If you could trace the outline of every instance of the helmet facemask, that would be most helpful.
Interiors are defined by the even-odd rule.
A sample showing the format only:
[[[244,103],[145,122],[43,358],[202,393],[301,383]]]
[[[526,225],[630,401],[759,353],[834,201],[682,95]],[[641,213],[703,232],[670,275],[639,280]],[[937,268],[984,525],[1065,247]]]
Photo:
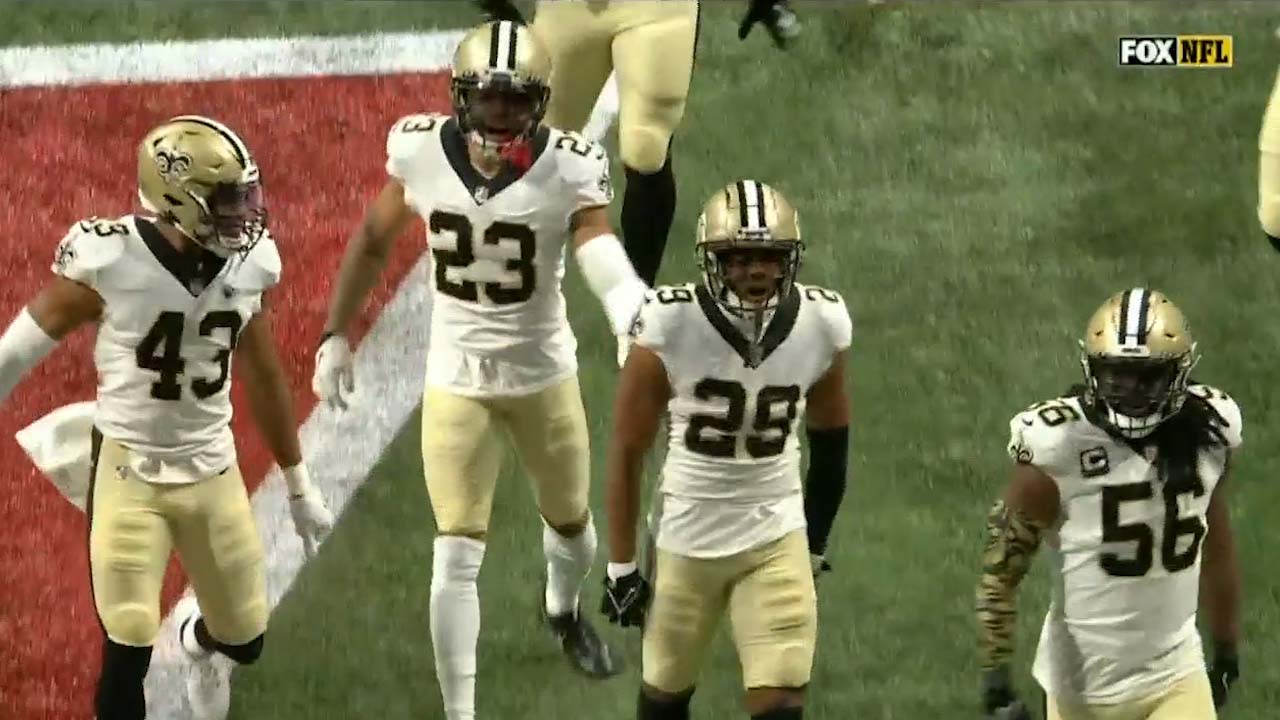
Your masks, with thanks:
[[[1144,438],[1155,431],[1160,424],[1177,413],[1186,399],[1190,372],[1198,360],[1193,346],[1189,352],[1176,357],[1122,357],[1082,353],[1081,361],[1086,383],[1087,399],[1104,413],[1107,421],[1122,436],[1132,439]]]
[[[759,346],[773,312],[792,291],[800,263],[802,244],[797,241],[787,243],[765,240],[705,242],[700,247],[699,265],[708,291],[722,310],[731,316],[743,319],[750,324],[751,334],[749,338],[753,346]]]
[[[486,79],[471,75],[455,78],[451,85],[453,109],[460,129],[486,160],[495,161],[506,158],[513,149],[526,143],[532,138],[545,114],[550,91],[543,83],[521,81],[510,73],[491,71]]]

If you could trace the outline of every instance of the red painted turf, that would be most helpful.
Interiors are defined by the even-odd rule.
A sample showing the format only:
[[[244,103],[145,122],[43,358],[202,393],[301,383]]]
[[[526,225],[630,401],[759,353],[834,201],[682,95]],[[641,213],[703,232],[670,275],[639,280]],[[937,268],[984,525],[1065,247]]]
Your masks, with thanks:
[[[204,114],[218,119],[241,132],[263,168],[273,232],[284,260],[284,279],[270,299],[274,327],[301,423],[315,403],[309,389],[312,355],[346,237],[383,181],[384,138],[395,117],[411,112],[447,109],[447,84],[443,74],[381,77],[286,79],[0,91],[0,133],[4,167],[0,179],[0,242],[5,278],[0,285],[0,323],[7,323],[47,278],[54,248],[66,229],[81,217],[121,215],[135,210],[135,142],[153,125],[175,114]],[[29,421],[60,405],[92,397],[95,382],[91,358],[92,329],[74,332],[0,407],[0,467],[8,468],[0,497],[0,719],[19,720],[90,718],[93,687],[99,666],[100,631],[89,594],[85,518],[38,475],[12,436]],[[396,248],[389,270],[360,319],[358,334],[362,335],[424,247],[420,227]],[[242,467],[252,489],[272,463],[237,393],[235,422]],[[168,609],[184,583],[176,561],[169,568],[162,607]]]

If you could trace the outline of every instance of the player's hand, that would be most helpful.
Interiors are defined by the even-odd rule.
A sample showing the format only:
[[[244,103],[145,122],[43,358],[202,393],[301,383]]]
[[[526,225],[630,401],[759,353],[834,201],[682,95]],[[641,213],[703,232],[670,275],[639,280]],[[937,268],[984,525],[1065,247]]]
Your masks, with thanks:
[[[1032,720],[1032,716],[1025,706],[1016,696],[1010,684],[1007,668],[998,668],[984,673],[982,684],[982,700],[985,720]]]
[[[488,21],[510,21],[522,24],[527,23],[516,6],[509,0],[476,0]]]
[[[354,391],[354,373],[352,352],[344,334],[332,334],[323,340],[315,355],[315,367],[312,382],[312,390],[320,400],[327,402],[330,406],[345,410],[348,406],[346,396]]]
[[[823,573],[832,571],[832,567],[826,559],[824,555],[810,553],[812,574],[815,580]]]
[[[633,568],[630,572],[614,580],[606,574],[604,581],[604,592],[601,604],[601,611],[607,618],[609,622],[625,627],[642,627],[644,618],[651,595],[651,589],[647,581],[638,570]]]
[[[749,0],[749,10],[740,23],[738,34],[740,40],[745,40],[756,23],[763,23],[776,46],[784,50],[788,41],[800,33],[801,28],[797,15],[790,8],[785,0]]]
[[[332,530],[334,523],[334,518],[320,492],[313,487],[308,486],[300,493],[289,497],[290,511],[296,531],[302,541],[305,555],[309,559],[314,557],[319,546]]]
[[[1218,647],[1215,651],[1213,660],[1209,667],[1208,672],[1215,708],[1221,709],[1226,705],[1231,687],[1238,679],[1240,674],[1238,656],[1234,648]]]

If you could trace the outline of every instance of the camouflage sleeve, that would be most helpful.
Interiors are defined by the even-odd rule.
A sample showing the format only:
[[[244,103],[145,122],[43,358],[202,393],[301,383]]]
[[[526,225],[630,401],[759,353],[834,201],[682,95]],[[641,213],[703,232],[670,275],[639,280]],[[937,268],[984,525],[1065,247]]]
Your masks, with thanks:
[[[1025,576],[1041,541],[1045,528],[1017,509],[1009,509],[1001,499],[992,506],[987,518],[987,538],[983,559],[983,570],[976,594],[976,607],[982,668],[988,670],[1007,665],[1013,653],[1016,624],[1016,597],[1017,587]]]

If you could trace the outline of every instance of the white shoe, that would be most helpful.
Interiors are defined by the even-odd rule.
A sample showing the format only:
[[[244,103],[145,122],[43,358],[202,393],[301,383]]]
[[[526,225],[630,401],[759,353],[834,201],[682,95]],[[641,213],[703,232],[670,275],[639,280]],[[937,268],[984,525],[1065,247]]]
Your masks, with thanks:
[[[186,679],[187,696],[193,717],[197,720],[224,720],[229,713],[231,664],[229,659],[211,651],[193,647],[194,643],[184,642],[183,634],[188,626],[201,617],[196,598],[188,596],[179,601],[173,612],[179,631],[179,644],[188,660]]]
[[[631,347],[632,340],[629,334],[621,334],[616,336],[617,342],[617,363],[620,370],[624,366]]]

